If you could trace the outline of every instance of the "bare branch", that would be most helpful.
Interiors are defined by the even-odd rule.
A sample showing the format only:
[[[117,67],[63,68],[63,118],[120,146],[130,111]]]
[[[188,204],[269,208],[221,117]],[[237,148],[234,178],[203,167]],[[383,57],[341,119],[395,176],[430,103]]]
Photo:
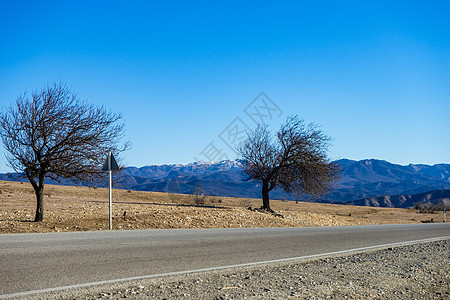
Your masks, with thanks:
[[[295,115],[288,118],[277,133],[275,141],[273,141],[267,126],[258,126],[254,132],[249,132],[247,140],[237,149],[241,157],[241,163],[248,180],[257,180],[262,182],[262,188],[263,208],[270,210],[268,193],[278,186],[287,192],[297,194],[301,193],[316,196],[326,193],[338,176],[339,170],[337,166],[329,162],[326,153],[331,139],[320,131],[317,125],[312,123],[307,125]]]
[[[35,190],[37,196],[42,193],[45,176],[58,180],[69,179],[76,183],[95,183],[102,179],[100,168],[107,152],[112,151],[116,157],[123,151],[129,148],[129,143],[119,144],[124,135],[124,125],[121,121],[122,116],[107,110],[103,107],[96,107],[81,101],[73,91],[63,83],[54,83],[39,91],[35,91],[29,96],[25,93],[17,98],[15,105],[8,108],[0,114],[0,135],[5,148],[8,153],[6,157],[8,164],[18,173],[29,180]]]

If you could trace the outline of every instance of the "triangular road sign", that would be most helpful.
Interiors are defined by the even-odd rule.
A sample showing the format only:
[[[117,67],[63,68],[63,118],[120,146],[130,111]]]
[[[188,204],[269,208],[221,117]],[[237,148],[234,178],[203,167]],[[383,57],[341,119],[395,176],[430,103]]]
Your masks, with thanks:
[[[118,165],[114,157],[110,151],[108,155],[108,156],[102,168],[102,171],[118,171],[119,169]]]

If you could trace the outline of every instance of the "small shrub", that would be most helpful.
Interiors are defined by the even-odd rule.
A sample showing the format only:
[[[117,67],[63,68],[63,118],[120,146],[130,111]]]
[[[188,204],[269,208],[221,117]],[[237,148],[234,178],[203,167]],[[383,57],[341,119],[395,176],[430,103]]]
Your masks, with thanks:
[[[418,203],[414,208],[420,213],[426,214],[424,213],[432,214],[438,212],[436,211],[441,211],[444,209],[449,209],[449,207],[446,203],[446,202],[442,200],[435,204],[430,202],[424,203]]]
[[[203,194],[203,190],[201,187],[197,186],[194,190],[192,194],[192,199],[195,205],[204,205],[206,204],[207,196]]]

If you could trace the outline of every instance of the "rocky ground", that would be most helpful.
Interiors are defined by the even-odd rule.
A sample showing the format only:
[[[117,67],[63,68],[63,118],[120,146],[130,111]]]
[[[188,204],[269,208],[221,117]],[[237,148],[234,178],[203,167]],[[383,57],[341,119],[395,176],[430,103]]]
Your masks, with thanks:
[[[46,298],[61,299],[226,299],[450,299],[450,240],[441,240],[369,251],[336,257],[327,257],[314,260],[278,265],[268,265],[237,270],[227,270],[205,273],[155,279],[145,281],[124,283],[119,286],[100,287],[88,293],[79,292],[69,292],[45,295]]]
[[[194,195],[188,195],[118,190],[113,190],[113,229],[117,230],[168,228],[228,228],[251,227],[297,227],[362,225],[427,222],[443,222],[443,213],[423,214],[411,209],[382,208],[300,202],[273,200],[270,205],[279,215],[257,211],[253,209],[261,206],[261,200],[219,197],[205,197],[203,205],[195,205]],[[0,233],[60,232],[69,231],[104,230],[108,229],[108,190],[46,185],[44,193],[45,208],[44,221],[39,223],[33,222],[36,202],[33,190],[28,183],[0,181]]]

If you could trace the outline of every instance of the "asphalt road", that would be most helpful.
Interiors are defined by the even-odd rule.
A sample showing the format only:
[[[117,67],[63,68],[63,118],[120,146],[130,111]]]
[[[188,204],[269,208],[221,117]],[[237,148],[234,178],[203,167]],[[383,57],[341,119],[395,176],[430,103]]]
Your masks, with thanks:
[[[370,226],[295,228],[235,229],[150,230],[128,231],[60,233],[37,234],[12,234],[0,235],[0,298],[4,298],[8,295],[23,292],[135,277],[243,264],[309,256],[387,244],[450,236],[450,223],[437,224],[380,225]]]

